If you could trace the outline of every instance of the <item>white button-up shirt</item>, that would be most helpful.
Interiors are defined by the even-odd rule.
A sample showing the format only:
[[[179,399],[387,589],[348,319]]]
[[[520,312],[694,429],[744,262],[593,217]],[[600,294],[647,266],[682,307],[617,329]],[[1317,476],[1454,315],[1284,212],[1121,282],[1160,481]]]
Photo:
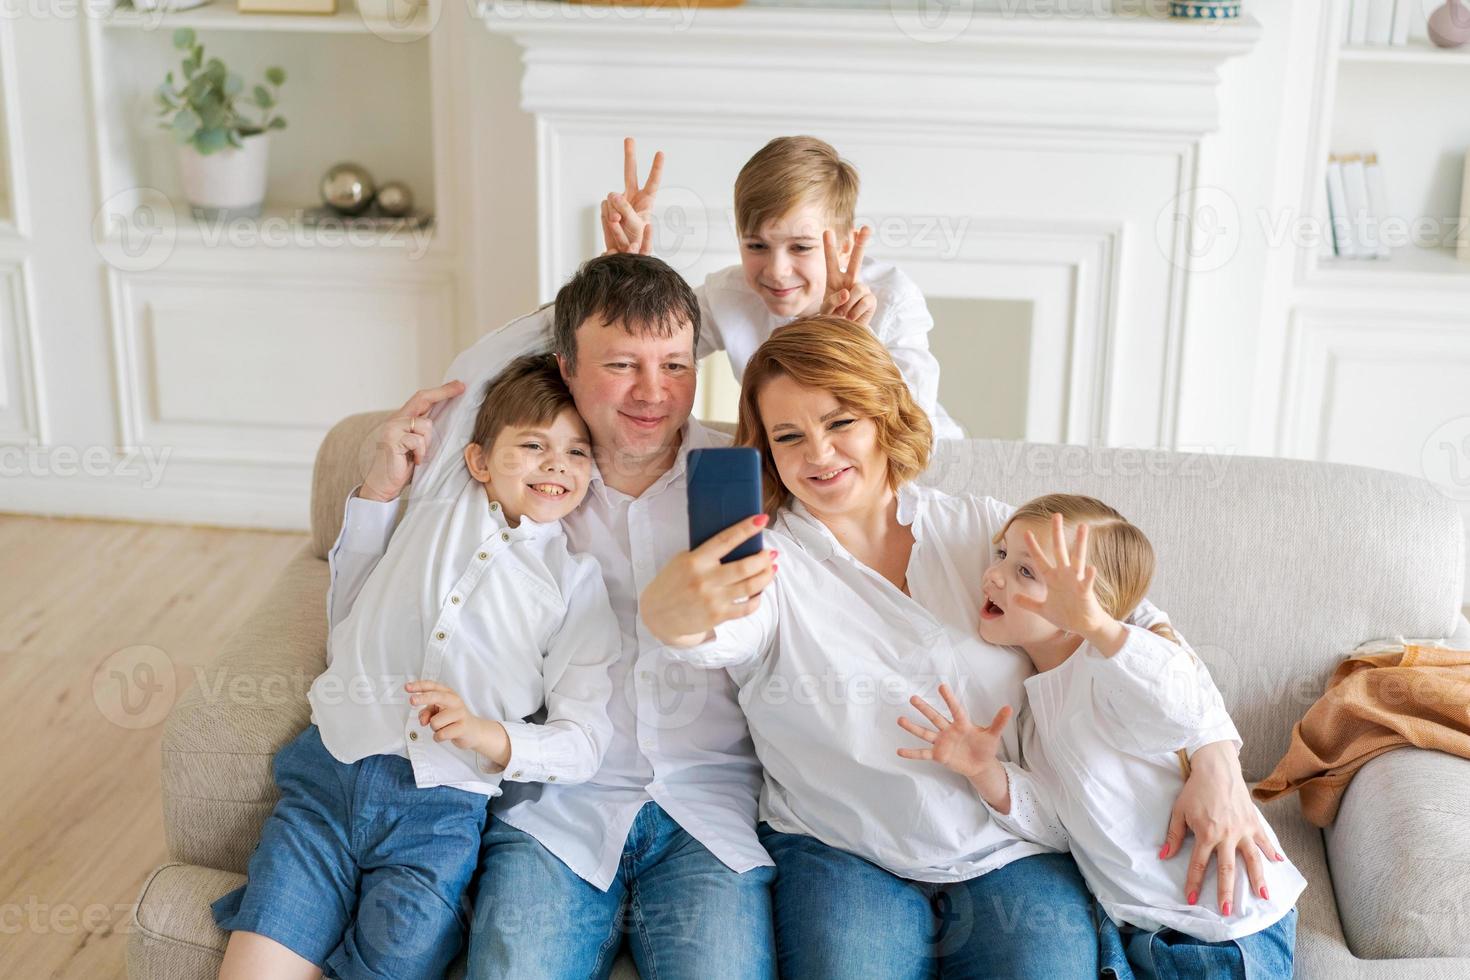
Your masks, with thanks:
[[[1089,886],[1113,920],[1151,931],[1169,927],[1211,943],[1238,938],[1271,926],[1290,911],[1307,882],[1290,862],[1264,862],[1269,900],[1250,893],[1246,874],[1236,875],[1231,916],[1221,916],[1216,904],[1217,870],[1212,862],[1200,894],[1207,898],[1194,906],[1185,901],[1186,860],[1161,861],[1157,856],[1158,839],[1185,780],[1176,751],[1195,742],[1200,731],[1232,732],[1235,728],[1203,663],[1188,649],[1146,630],[1130,625],[1126,645],[1110,659],[1086,643],[1061,665],[1025,680],[1030,719],[1022,728],[1025,768],[1005,762],[1011,785],[1011,812],[995,815],[996,822],[1017,834],[1054,847],[1069,846]],[[1279,844],[1268,826],[1268,836],[1279,851]]]
[[[669,653],[702,666],[725,667],[740,685],[740,698],[765,774],[759,815],[779,831],[805,834],[859,855],[904,878],[938,883],[972,878],[1029,855],[1055,849],[998,825],[967,780],[937,764],[902,759],[896,749],[920,744],[896,725],[899,715],[914,715],[908,701],[914,693],[939,704],[938,684],[948,682],[975,718],[989,720],[1003,704],[1022,705],[1023,682],[1034,670],[1024,652],[986,644],[978,634],[982,574],[991,560],[992,540],[1014,508],[990,498],[954,496],[910,483],[899,489],[898,520],[912,528],[914,542],[907,571],[908,595],[853,556],[797,501],[774,520],[770,546],[781,551],[780,570],[755,614],[721,624],[708,644]],[[1002,735],[1006,759],[1021,758],[1014,724]],[[1136,616],[1158,622],[1163,614],[1145,603]]]
[[[723,671],[703,671],[670,658],[637,618],[637,596],[671,558],[688,548],[686,460],[689,449],[729,443],[728,437],[689,421],[674,466],[635,499],[606,486],[595,467],[583,505],[562,522],[572,550],[592,555],[601,567],[613,610],[620,653],[610,668],[612,737],[603,765],[588,783],[573,787],[545,783],[508,785],[491,806],[498,817],[532,835],[577,874],[603,891],[613,882],[631,824],[644,803],[654,800],[716,857],[737,873],[771,863],[755,832],[760,773],[733,682]],[[550,306],[494,331],[458,357],[445,375],[466,382],[466,394],[441,405],[435,415],[432,452],[414,474],[402,535],[416,508],[455,493],[469,477],[458,450],[471,436],[476,413],[488,382],[517,355],[550,349]],[[357,514],[373,502],[349,499],[343,537],[354,531],[347,553],[359,562],[376,560],[392,527],[379,520],[358,521]]]
[[[330,556],[328,668],[314,682],[308,695],[324,747],[347,764],[378,753],[406,756],[420,787],[447,785],[495,797],[504,780],[575,783],[589,779],[599,766],[611,739],[609,664],[619,655],[615,622],[597,561],[570,552],[560,523],[539,524],[525,517],[513,529],[480,484],[468,479],[454,499],[428,501],[407,515],[398,533],[387,543],[397,506],[352,498],[348,519]],[[434,740],[432,727],[420,724],[403,686],[410,679],[434,680],[453,688],[472,714],[503,722],[513,748],[504,772],[473,751]]]
[[[916,402],[929,415],[936,439],[957,439],[965,437],[957,424],[938,403],[939,365],[929,348],[928,335],[934,324],[921,290],[908,276],[890,263],[865,256],[860,279],[873,291],[876,307],[869,326],[873,334],[885,345],[906,381]],[[758,295],[747,285],[741,265],[711,273],[696,292],[700,300],[703,320],[699,351],[700,358],[719,349],[726,351],[738,382],[755,351],[775,330],[793,318],[773,316]]]

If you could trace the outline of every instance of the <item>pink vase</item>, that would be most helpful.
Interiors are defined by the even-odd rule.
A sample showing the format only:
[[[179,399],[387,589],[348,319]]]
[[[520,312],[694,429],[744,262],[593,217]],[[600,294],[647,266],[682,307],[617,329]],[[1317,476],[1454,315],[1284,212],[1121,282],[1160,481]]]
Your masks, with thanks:
[[[1457,47],[1470,41],[1470,7],[1466,7],[1460,0],[1448,0],[1436,10],[1428,17],[1427,29],[1430,40],[1436,45],[1443,48]]]

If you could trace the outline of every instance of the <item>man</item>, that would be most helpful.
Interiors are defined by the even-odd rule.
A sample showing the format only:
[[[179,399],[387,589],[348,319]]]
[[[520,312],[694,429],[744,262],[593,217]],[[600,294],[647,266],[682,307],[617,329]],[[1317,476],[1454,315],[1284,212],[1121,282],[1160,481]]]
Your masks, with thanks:
[[[622,636],[622,653],[611,669],[613,738],[598,774],[577,787],[527,781],[545,764],[534,744],[512,745],[504,786],[484,835],[469,954],[471,977],[606,976],[626,930],[635,962],[645,977],[774,977],[770,899],[771,861],[756,837],[756,804],[761,778],[734,684],[724,672],[696,670],[670,660],[638,620],[638,595],[670,558],[687,549],[686,457],[689,450],[729,442],[689,417],[695,393],[700,314],[694,293],[677,273],[656,258],[621,253],[590,260],[559,292],[556,303],[490,334],[455,360],[448,377],[462,379],[417,394],[380,430],[373,467],[348,503],[342,534],[334,548],[331,603],[349,603],[387,545],[401,492],[413,477],[408,505],[456,493],[469,476],[457,454],[436,451],[465,443],[484,384],[514,357],[534,350],[551,348],[591,436],[595,467],[585,503],[564,521],[571,548],[599,559]],[[729,566],[728,594],[754,596],[771,580],[770,551]]]

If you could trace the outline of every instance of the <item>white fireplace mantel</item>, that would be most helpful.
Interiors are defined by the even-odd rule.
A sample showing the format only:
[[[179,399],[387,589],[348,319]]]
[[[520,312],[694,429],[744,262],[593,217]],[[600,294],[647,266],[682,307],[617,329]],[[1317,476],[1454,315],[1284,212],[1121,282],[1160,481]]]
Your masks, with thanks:
[[[1147,135],[1196,135],[1216,128],[1218,70],[1226,60],[1247,52],[1260,35],[1259,25],[1249,17],[1226,23],[1115,15],[1093,16],[965,11],[929,16],[901,6],[861,9],[761,6],[726,8],[635,8],[526,0],[484,0],[479,11],[489,29],[512,36],[526,51],[522,106],[534,115],[624,115],[630,112],[706,121],[715,98],[723,118],[796,119],[821,118],[931,126],[937,123]]]
[[[1195,258],[1190,242],[1204,135],[1218,128],[1222,64],[1251,50],[1262,32],[1255,20],[1206,24],[1145,16],[1026,15],[948,7],[932,18],[901,6],[857,9],[749,5],[728,9],[638,8],[523,0],[487,0],[477,9],[488,30],[512,37],[523,50],[522,107],[536,118],[540,294],[547,300],[580,262],[600,250],[595,202],[621,185],[620,137],[637,136],[645,157],[660,148],[668,157],[654,251],[693,281],[740,258],[731,218],[731,188],[740,165],[767,140],[780,134],[809,133],[824,137],[858,165],[863,180],[858,218],[879,230],[869,253],[899,263],[931,298],[1018,301],[1031,310],[1025,437],[1035,440],[1174,447],[1176,441],[1184,317]],[[983,343],[945,371],[960,385],[994,371]],[[980,337],[984,318],[935,324],[951,338]]]

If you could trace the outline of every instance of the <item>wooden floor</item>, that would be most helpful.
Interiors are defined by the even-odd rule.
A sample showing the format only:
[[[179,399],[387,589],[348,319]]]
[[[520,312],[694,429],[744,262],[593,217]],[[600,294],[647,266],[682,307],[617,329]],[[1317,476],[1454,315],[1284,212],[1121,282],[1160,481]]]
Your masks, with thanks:
[[[162,672],[172,668],[179,690],[192,681],[195,666],[212,662],[226,637],[259,601],[278,573],[307,540],[303,535],[0,515],[0,796],[0,978],[124,978],[124,955],[132,907],[146,872],[165,859],[160,798],[160,720],[171,701]],[[127,677],[138,687],[125,703],[120,687]],[[161,688],[160,703],[144,696]]]

